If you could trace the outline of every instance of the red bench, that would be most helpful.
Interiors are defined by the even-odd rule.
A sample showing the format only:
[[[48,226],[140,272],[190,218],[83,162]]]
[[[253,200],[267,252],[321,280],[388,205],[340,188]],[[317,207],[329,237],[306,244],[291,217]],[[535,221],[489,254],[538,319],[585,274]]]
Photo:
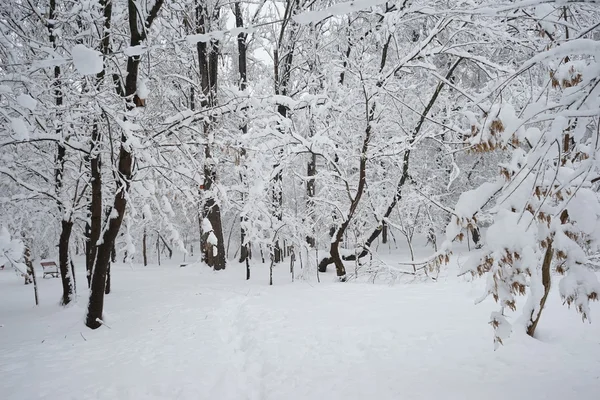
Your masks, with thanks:
[[[52,261],[43,261],[40,263],[43,269],[43,278],[45,278],[48,276],[55,277],[53,278],[58,278],[59,276],[59,271],[56,262]]]

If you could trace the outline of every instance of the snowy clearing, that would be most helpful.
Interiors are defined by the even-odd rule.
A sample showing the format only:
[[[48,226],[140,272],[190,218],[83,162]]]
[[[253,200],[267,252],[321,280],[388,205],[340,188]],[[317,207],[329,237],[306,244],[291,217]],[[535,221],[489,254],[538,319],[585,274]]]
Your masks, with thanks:
[[[600,292],[600,0],[448,0],[86,1],[0,1],[0,387],[0,400],[279,399],[600,400],[600,324],[597,320]]]
[[[322,283],[298,280],[291,284],[286,264],[277,267],[274,286],[268,287],[267,266],[253,268],[253,279],[245,282],[243,265],[233,265],[226,271],[216,272],[196,263],[181,269],[176,262],[161,267],[117,264],[113,268],[113,292],[106,297],[106,327],[93,331],[83,327],[87,293],[83,293],[83,260],[78,260],[79,296],[76,304],[64,309],[57,304],[61,293],[60,279],[39,279],[41,306],[33,306],[33,290],[7,269],[0,272],[0,399],[434,399],[595,399],[600,388],[600,324],[581,324],[579,315],[561,305],[558,293],[552,292],[535,341],[516,329],[506,345],[493,352],[492,329],[486,322],[496,305],[489,300],[475,307],[473,300],[480,296],[484,281],[466,282],[451,270],[441,275],[438,282],[406,282],[393,285],[334,282],[334,271],[321,275]]]

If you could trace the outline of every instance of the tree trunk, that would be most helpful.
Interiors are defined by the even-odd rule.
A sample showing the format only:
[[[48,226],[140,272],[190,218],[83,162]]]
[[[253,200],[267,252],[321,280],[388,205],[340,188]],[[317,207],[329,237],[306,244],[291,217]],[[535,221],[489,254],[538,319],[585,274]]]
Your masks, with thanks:
[[[127,203],[127,195],[132,177],[133,156],[129,151],[128,139],[124,132],[121,136],[121,143],[118,160],[118,171],[120,178],[117,183],[113,205],[113,209],[116,213],[116,217],[108,219],[106,229],[103,234],[101,243],[97,248],[96,261],[93,269],[90,295],[85,325],[92,329],[96,329],[101,326],[103,314],[103,303],[105,291],[106,279],[112,251],[125,214]],[[128,18],[131,37],[131,46],[138,46],[145,40],[147,31],[156,17],[163,3],[163,0],[156,0],[147,17],[142,23],[145,28],[141,34],[138,28],[138,12],[136,2],[128,0]],[[131,109],[142,104],[132,104],[131,100],[136,94],[137,87],[138,69],[140,60],[139,55],[127,58],[127,69],[124,94],[127,101],[127,108]],[[107,20],[110,21],[110,17],[106,19],[107,7],[113,3],[108,2],[102,3],[105,7],[105,25],[104,35],[109,35],[109,29],[106,29]],[[102,51],[105,56],[107,51]]]
[[[147,233],[145,228],[144,227],[142,244],[143,260],[144,266],[147,266],[148,262],[147,261]]]
[[[244,243],[246,236],[245,230],[242,226],[240,236],[241,243],[239,263],[245,262],[245,260],[249,258],[248,245],[249,244]],[[241,217],[241,222],[245,222],[245,217]]]
[[[333,240],[331,244],[330,251],[331,258],[336,268],[337,277],[342,281],[346,280],[346,273],[344,265],[339,253],[339,247],[345,232],[349,225],[360,202],[366,183],[366,176],[367,154],[371,137],[373,132],[371,124],[374,118],[374,103],[369,107],[368,97],[365,96],[366,107],[367,111],[366,120],[367,124],[361,150],[359,166],[359,180],[356,192],[351,202],[347,216],[337,230]]]
[[[300,4],[299,0],[288,0],[285,4],[285,8],[276,48],[274,50],[274,72],[275,94],[280,95],[287,96],[288,92],[288,87],[291,80],[291,74],[296,41],[297,25],[292,18],[295,13],[299,8]],[[279,160],[272,166],[275,172],[272,184],[272,215],[278,221],[282,221],[283,215],[282,211],[283,205],[283,189],[282,185],[283,177],[282,170]],[[276,237],[272,252],[273,259],[275,263],[283,262],[283,252],[278,240]],[[282,104],[278,104],[277,111],[283,119],[287,119],[287,107]],[[287,41],[283,40],[287,34]],[[285,30],[289,27],[289,31]]]
[[[70,238],[73,226],[73,222],[63,220],[61,223],[61,232],[59,242],[59,266],[63,291],[61,302],[61,305],[68,305],[72,300],[74,291],[73,288],[73,284],[70,270],[69,249]]]
[[[382,223],[382,243],[384,244],[388,243],[388,225],[384,220]]]
[[[283,202],[283,192],[282,181],[283,179],[281,165],[278,160],[273,166],[275,173],[272,182],[272,205],[271,205],[273,217],[278,221],[282,221],[283,213],[282,214]],[[284,260],[281,247],[277,238],[275,240],[272,251],[273,262],[278,263]],[[287,118],[287,110],[285,106],[279,104],[278,111],[282,118]],[[276,94],[285,93],[285,90],[280,91],[276,89]],[[277,52],[275,52],[275,58],[277,61]],[[276,60],[275,66],[276,70],[278,65]],[[278,79],[276,75],[276,80]]]
[[[73,222],[69,218],[69,222],[61,220],[61,232],[59,242],[59,262],[61,278],[63,290],[61,304],[66,305],[71,302],[74,291],[69,269],[69,244]],[[57,148],[55,176],[55,186],[57,198],[60,198],[63,185],[66,150],[65,146],[60,141]],[[54,89],[55,103],[58,110],[58,114],[56,120],[59,125],[62,122],[60,115],[60,109],[63,104],[63,98],[60,66],[54,66],[54,80],[53,85]],[[52,46],[56,51],[57,47],[57,36],[55,35],[56,1],[50,0],[48,15],[48,23],[47,27],[49,34],[49,39]],[[66,208],[60,201],[57,206],[62,217]],[[56,128],[57,137],[61,137],[63,133],[62,127],[58,125]]]
[[[330,249],[331,259],[335,266],[336,270],[336,274],[341,281],[346,281],[346,270],[339,253],[339,242],[337,239],[331,243]],[[341,226],[340,229],[341,231]]]
[[[113,208],[117,214],[117,218],[110,218],[108,222],[108,227],[102,236],[102,242],[97,248],[95,265],[93,270],[86,325],[92,329],[96,329],[101,326],[101,321],[103,317],[103,302],[104,298],[106,281],[111,255],[111,251],[121,226],[125,213],[127,202],[126,193],[129,189],[129,184],[132,174],[132,169],[133,157],[125,148],[127,137],[123,134],[121,138],[122,143],[119,156],[119,162],[118,169],[123,181],[118,182]]]
[[[156,245],[157,257],[157,261],[159,266],[161,265],[160,250],[160,241],[158,237],[157,238]]]
[[[91,246],[91,226],[90,221],[87,221],[85,225],[84,232],[84,252],[86,264],[86,277],[88,284],[89,289],[91,282],[91,271],[88,267],[88,261],[90,256]],[[91,201],[88,207],[88,211],[91,216],[90,208]],[[85,157],[87,162],[88,157],[86,155]]]
[[[107,270],[106,282],[105,289],[105,295],[106,295],[110,294],[111,290],[111,264],[110,261]]]
[[[313,199],[316,193],[316,184],[315,177],[317,170],[316,163],[317,159],[316,154],[312,153],[310,159],[307,165],[307,175],[309,178],[306,184],[306,190],[308,199],[307,202],[307,208],[311,215],[314,210],[315,205]],[[316,240],[314,236],[308,236],[307,239],[307,243],[312,247],[316,247]]]
[[[269,285],[272,286],[273,284],[273,269],[275,261],[273,256],[271,256],[271,262],[269,268]]]
[[[275,263],[278,263],[283,261],[284,257],[282,248],[281,248],[279,240],[276,239],[274,243],[272,251],[273,251],[273,258]],[[277,220],[280,220],[279,216]]]
[[[220,270],[224,269],[226,265],[225,248],[224,249],[223,235],[219,205],[216,205],[213,199],[210,198],[206,200],[204,207],[204,213],[207,219],[211,223],[212,230],[208,232],[203,232],[202,238],[203,240],[203,259],[208,265],[216,270]],[[217,245],[215,246],[208,241],[211,231],[217,239]]]
[[[90,152],[91,190],[91,198],[89,208],[90,215],[89,234],[86,256],[86,272],[88,283],[88,287],[91,287],[91,282],[92,272],[96,258],[97,244],[100,237],[102,226],[102,188],[101,161],[99,152],[100,130],[98,121],[95,121],[92,130],[91,147]]]
[[[224,269],[226,265],[226,258],[221,217],[220,206],[211,190],[217,179],[216,164],[211,152],[211,143],[206,142],[204,149],[205,160],[203,169],[204,175],[204,181],[201,189],[204,199],[202,210],[202,219],[206,218],[212,226],[212,232],[216,238],[217,242],[215,254],[212,244],[207,242],[209,235],[202,231],[201,237],[204,261],[210,266],[216,270]],[[201,85],[204,97],[201,103],[202,107],[212,107],[216,105],[216,100],[218,69],[218,58],[219,44],[218,40],[211,40],[209,50],[207,42],[197,42],[197,48]],[[197,33],[202,34],[206,33],[210,20],[206,4],[196,1]],[[206,139],[210,137],[213,121],[204,121],[204,132]],[[219,8],[215,8],[212,19],[217,20],[220,13]]]
[[[35,302],[36,306],[39,305],[39,300],[37,282],[35,271],[31,258],[31,254],[29,246],[25,246],[24,257],[25,264],[27,268],[27,273],[31,278],[34,288],[34,294]]]
[[[311,151],[307,166],[307,170],[306,193],[307,197],[306,204],[306,219],[310,222],[312,235],[306,237],[307,244],[312,248],[316,247],[316,238],[314,235],[314,216],[316,205],[314,199],[316,195],[316,181],[315,177],[317,174],[317,155]],[[324,74],[317,68],[319,61],[318,57],[319,51],[319,42],[315,27],[312,23],[309,27],[311,37],[313,37],[314,46],[311,50],[311,56],[307,61],[310,75],[319,77],[318,80],[319,84],[318,88],[311,85],[309,88],[309,94],[316,95],[324,91]],[[309,126],[308,135],[311,139],[316,135],[316,127],[313,108],[309,105],[308,112]]]
[[[247,86],[247,47],[246,43],[247,35],[245,32],[240,32],[237,37],[238,49],[238,63],[240,79],[239,84],[239,89],[242,91],[246,90]],[[250,279],[250,274],[248,258],[249,257],[248,246],[246,242],[246,233],[244,225],[248,219],[243,215],[240,219],[240,246],[241,244],[239,263],[246,262],[246,279]],[[236,24],[236,28],[243,28],[243,16],[239,0],[235,5],[234,9]],[[246,184],[245,159],[246,151],[242,147],[240,154],[242,168],[244,172],[240,173],[240,179],[243,185]],[[241,127],[242,134],[246,134],[248,130],[246,122],[244,122]],[[242,195],[242,204],[245,201],[243,193]],[[244,114],[243,119],[247,118]],[[245,112],[245,108],[241,111]]]
[[[471,235],[474,243],[477,249],[478,248],[480,247],[480,241],[481,237],[479,228],[476,226],[475,226],[471,228]]]
[[[101,135],[98,117],[93,122],[90,155],[90,163],[91,185],[92,194],[89,207],[90,219],[88,242],[86,248],[86,272],[88,283],[88,287],[91,287],[92,274],[96,260],[97,252],[97,244],[101,234],[103,201],[102,196],[101,161],[99,152]],[[112,6],[113,2],[110,0],[99,0],[99,4],[102,8],[103,14],[103,28],[100,46],[100,50],[103,56],[104,67],[96,76],[96,82],[98,91],[106,73],[106,58],[111,52],[110,40],[112,17]],[[113,80],[117,94],[125,98],[126,94],[121,79],[118,74],[113,74]],[[136,26],[131,35],[132,44],[139,40]],[[109,250],[112,252],[111,257],[114,263],[116,256],[116,252],[114,246]],[[128,59],[128,74],[131,68],[138,68],[135,64],[130,65]],[[130,28],[132,21],[132,15],[130,12],[129,17]],[[137,71],[132,71],[134,76],[137,78]],[[129,86],[131,86],[130,78],[129,81]],[[156,2],[155,7],[160,2]],[[129,4],[130,9],[133,4]],[[154,7],[151,12],[155,12]]]
[[[527,334],[532,337],[533,337],[539,321],[547,299],[551,286],[551,277],[550,270],[553,253],[552,241],[550,240],[543,260],[542,269],[542,281],[544,288],[544,293],[540,301],[539,310],[536,315],[535,310],[533,310],[530,316],[529,321],[527,328]]]
[[[76,297],[77,294],[77,283],[76,281],[75,266],[71,256],[70,259],[71,275],[73,282],[73,292]]]
[[[168,244],[164,238],[158,233],[159,238],[163,243],[164,245],[167,249],[169,253],[169,259],[171,259],[173,254],[173,250],[172,249]]]

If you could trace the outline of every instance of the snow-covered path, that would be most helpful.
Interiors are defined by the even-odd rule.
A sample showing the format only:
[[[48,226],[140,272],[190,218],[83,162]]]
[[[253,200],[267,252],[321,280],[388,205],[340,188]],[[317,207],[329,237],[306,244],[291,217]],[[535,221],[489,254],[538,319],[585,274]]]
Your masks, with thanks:
[[[41,307],[34,308],[31,291],[9,271],[0,271],[0,399],[290,399],[597,399],[600,392],[600,324],[581,324],[578,315],[562,306],[554,295],[539,328],[541,340],[534,340],[516,332],[500,350],[493,352],[491,328],[486,324],[493,303],[474,306],[472,300],[480,294],[479,285],[457,281],[394,285],[336,284],[327,275],[321,284],[300,281],[268,287],[261,276],[245,283],[242,270],[213,273],[195,265],[185,268],[116,266],[112,293],[106,299],[106,326],[93,332],[83,326],[85,296],[76,305],[63,310],[55,304],[60,292],[59,279],[41,281]]]

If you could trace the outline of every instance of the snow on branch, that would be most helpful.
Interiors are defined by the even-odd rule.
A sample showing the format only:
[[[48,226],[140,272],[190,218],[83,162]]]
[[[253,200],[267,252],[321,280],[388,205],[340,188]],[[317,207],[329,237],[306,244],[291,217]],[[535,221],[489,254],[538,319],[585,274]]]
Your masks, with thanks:
[[[338,16],[368,9],[375,6],[382,5],[388,2],[388,0],[355,0],[351,1],[336,4],[322,10],[308,11],[297,15],[293,17],[296,22],[300,24],[306,24],[318,22],[332,16]]]

